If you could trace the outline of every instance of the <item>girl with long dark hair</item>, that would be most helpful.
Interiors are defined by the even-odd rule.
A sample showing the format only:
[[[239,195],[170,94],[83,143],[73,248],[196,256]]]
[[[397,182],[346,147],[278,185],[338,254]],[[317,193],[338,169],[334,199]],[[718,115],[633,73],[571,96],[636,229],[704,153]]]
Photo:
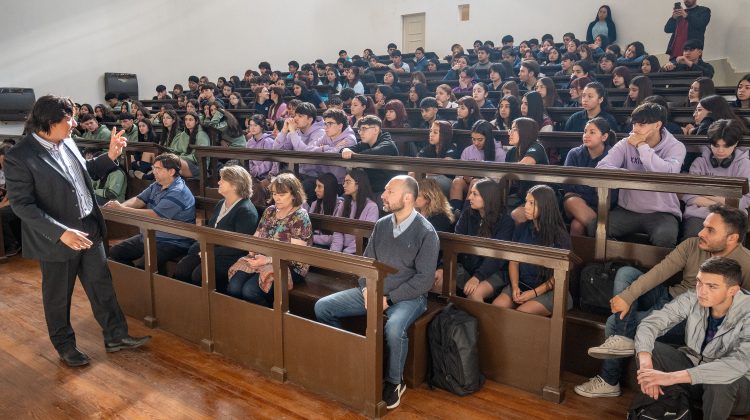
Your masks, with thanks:
[[[364,170],[360,168],[354,168],[349,171],[345,177],[343,185],[344,189],[344,202],[336,216],[358,220],[374,222],[378,220],[379,216],[379,210],[370,183],[369,178]],[[334,232],[330,250],[352,254],[356,253],[356,238],[352,235]]]
[[[308,213],[332,216],[340,212],[340,208],[343,202],[342,198],[338,196],[338,190],[339,186],[337,178],[331,173],[326,172],[321,174],[316,178],[315,191],[316,200],[311,203]],[[333,238],[333,233],[329,231],[324,231],[317,229],[313,231],[313,246],[329,249],[332,242]]]
[[[513,234],[512,240],[519,243],[565,249],[570,249],[571,241],[558,207],[557,197],[555,191],[547,185],[536,185],[529,190],[525,197],[524,212],[528,221],[517,226]],[[511,308],[524,312],[546,316],[550,316],[553,310],[555,278],[552,270],[534,265],[510,260],[508,270],[510,283],[492,303],[503,308]],[[567,309],[572,308],[572,297],[568,294],[567,301]]]

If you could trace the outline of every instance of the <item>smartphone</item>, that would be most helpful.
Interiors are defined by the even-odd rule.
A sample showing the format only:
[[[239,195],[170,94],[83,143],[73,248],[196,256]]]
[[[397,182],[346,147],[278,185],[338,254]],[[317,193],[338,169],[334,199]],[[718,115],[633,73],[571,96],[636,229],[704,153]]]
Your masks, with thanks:
[[[675,2],[674,5],[674,9],[682,9],[682,3],[680,2]]]

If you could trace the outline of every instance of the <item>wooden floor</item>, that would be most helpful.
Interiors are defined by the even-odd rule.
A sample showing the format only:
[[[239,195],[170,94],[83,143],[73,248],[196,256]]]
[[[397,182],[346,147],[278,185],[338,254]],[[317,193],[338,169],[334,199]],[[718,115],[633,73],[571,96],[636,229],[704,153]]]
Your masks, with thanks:
[[[337,419],[360,418],[359,414],[334,401],[319,397],[313,391],[289,384],[279,384],[260,373],[240,366],[218,355],[202,353],[196,345],[159,330],[149,330],[139,320],[128,318],[132,335],[154,335],[147,348],[110,354],[104,352],[101,332],[93,317],[85,295],[79,284],[76,288],[71,316],[77,333],[78,347],[92,357],[92,365],[72,370],[61,363],[48,338],[41,302],[40,275],[36,262],[15,257],[0,267],[0,419],[113,418],[149,418],[182,419],[214,418]],[[479,393],[466,397],[459,397],[441,390],[409,389],[402,399],[401,406],[387,416],[392,419],[468,419],[491,418],[514,419],[604,419],[624,418],[632,393],[619,398],[588,399],[577,396],[569,384],[565,403],[559,405],[546,402],[537,396],[489,381]],[[578,383],[582,378],[569,376],[570,383]]]

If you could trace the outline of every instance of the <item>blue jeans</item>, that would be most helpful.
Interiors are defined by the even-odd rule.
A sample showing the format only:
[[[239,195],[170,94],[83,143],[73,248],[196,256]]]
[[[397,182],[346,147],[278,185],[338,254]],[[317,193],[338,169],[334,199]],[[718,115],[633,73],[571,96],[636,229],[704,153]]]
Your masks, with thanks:
[[[384,311],[387,318],[384,330],[384,336],[388,353],[386,359],[387,367],[386,380],[393,384],[401,384],[408,347],[408,339],[407,330],[427,309],[425,295],[417,298],[398,302]],[[362,292],[359,288],[353,288],[324,297],[317,301],[315,307],[315,313],[319,322],[341,329],[340,318],[357,316],[366,314]]]
[[[632,303],[624,319],[620,319],[620,313],[613,314],[607,320],[605,328],[605,336],[619,335],[634,338],[638,324],[655,310],[662,309],[664,305],[670,302],[672,298],[667,287],[660,284],[647,292]],[[644,273],[634,267],[626,266],[619,269],[614,277],[613,296],[619,295]],[[616,359],[604,359],[600,376],[608,383],[612,385],[617,384],[628,359],[623,357]],[[684,334],[684,325],[682,322],[669,331],[669,335],[678,335],[682,338]]]

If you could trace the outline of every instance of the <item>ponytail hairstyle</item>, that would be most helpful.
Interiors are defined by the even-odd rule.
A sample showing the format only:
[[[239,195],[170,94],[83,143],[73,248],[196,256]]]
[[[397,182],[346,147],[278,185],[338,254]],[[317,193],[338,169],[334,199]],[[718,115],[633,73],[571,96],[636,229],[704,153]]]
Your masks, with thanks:
[[[586,83],[585,88],[589,88],[594,89],[599,97],[604,98],[600,106],[601,110],[604,111],[609,112],[610,105],[606,89],[600,82],[591,82],[587,84]]]
[[[602,134],[606,134],[608,139],[604,142],[605,146],[612,147],[616,142],[616,133],[612,130],[608,120],[602,117],[595,117],[587,122],[596,126]]]

